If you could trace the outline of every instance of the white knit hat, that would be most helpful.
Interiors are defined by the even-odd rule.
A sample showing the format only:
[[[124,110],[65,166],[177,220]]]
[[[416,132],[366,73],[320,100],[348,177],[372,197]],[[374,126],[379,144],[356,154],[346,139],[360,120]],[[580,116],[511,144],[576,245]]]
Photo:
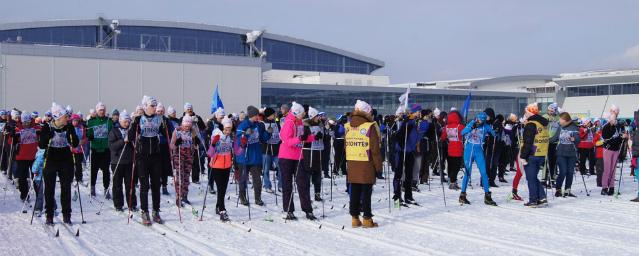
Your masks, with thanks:
[[[317,109],[313,108],[314,107],[309,107],[308,114],[309,118],[311,118],[311,119],[317,116],[318,114],[318,113]]]
[[[301,114],[304,113],[304,107],[296,102],[292,102],[291,112],[296,116]]]
[[[119,117],[119,121],[130,120],[131,120],[131,118],[127,111],[126,110],[125,108],[120,114]]]
[[[189,109],[193,110],[191,109],[193,109],[193,105],[192,104],[187,102],[187,103],[184,104],[184,109],[185,111]]]
[[[106,108],[106,107],[102,102],[98,102],[95,107],[96,111],[103,110],[107,109]]]
[[[215,117],[217,118],[221,118],[225,116],[225,110],[223,108],[219,107],[218,107],[214,113]]]
[[[433,109],[433,113],[435,117],[439,117],[441,113],[441,110],[440,109],[436,107],[434,111]]]
[[[66,110],[59,105],[55,103],[52,103],[51,111],[53,119],[56,120],[60,119],[62,117],[67,114]]]
[[[233,123],[231,119],[227,117],[224,117],[224,118],[221,122],[223,126],[223,127],[227,128],[225,127],[232,127],[233,125]]]
[[[358,110],[367,113],[371,113],[372,109],[372,108],[369,104],[364,101],[360,100],[357,100],[355,106],[355,110]]]
[[[190,125],[192,124],[192,120],[191,116],[186,115],[182,117],[182,123],[180,124],[185,125]]]
[[[157,100],[154,98],[150,96],[144,95],[141,102],[143,106],[147,107],[145,106],[156,105],[157,107]]]
[[[174,107],[173,106],[169,106],[167,109],[167,114],[169,115],[176,114],[176,111]]]

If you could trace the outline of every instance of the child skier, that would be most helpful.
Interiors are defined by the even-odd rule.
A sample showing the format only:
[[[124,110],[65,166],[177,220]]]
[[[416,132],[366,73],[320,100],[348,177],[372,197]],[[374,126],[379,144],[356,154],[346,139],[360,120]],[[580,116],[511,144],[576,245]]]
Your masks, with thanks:
[[[224,221],[228,221],[229,219],[225,206],[225,198],[227,187],[229,182],[230,170],[233,164],[233,139],[232,132],[233,124],[231,118],[225,117],[222,121],[223,130],[215,129],[212,133],[210,146],[207,153],[210,159],[209,166],[211,169],[211,177],[215,182],[217,189],[216,213],[220,215],[220,220]]]

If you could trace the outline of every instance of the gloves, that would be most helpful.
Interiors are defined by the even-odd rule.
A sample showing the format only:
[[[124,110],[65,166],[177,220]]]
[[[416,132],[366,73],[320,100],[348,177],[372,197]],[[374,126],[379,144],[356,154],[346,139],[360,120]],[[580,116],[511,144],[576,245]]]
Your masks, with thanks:
[[[474,129],[478,128],[478,126],[476,122],[473,122],[472,125],[472,129]]]
[[[182,138],[179,138],[179,136],[176,140],[175,145],[178,146],[176,145],[181,145],[182,143]]]
[[[241,139],[241,145],[242,147],[246,147],[248,143],[248,139],[244,136],[242,136]]]
[[[220,139],[220,135],[215,135],[211,142],[212,145],[213,143],[213,145],[217,143]]]
[[[323,133],[320,132],[320,133],[315,134],[315,140],[318,141],[322,140],[323,136]]]

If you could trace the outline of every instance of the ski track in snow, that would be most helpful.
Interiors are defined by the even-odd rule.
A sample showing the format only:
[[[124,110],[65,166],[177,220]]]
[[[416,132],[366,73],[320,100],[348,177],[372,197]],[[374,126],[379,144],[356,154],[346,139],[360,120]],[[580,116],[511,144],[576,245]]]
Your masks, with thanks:
[[[422,192],[413,192],[415,199],[422,205],[388,211],[388,185],[386,180],[379,180],[373,192],[372,203],[374,218],[381,226],[375,229],[351,228],[348,210],[348,196],[344,191],[344,176],[336,176],[337,185],[333,186],[333,200],[329,201],[330,179],[323,179],[326,218],[322,218],[322,203],[313,202],[314,212],[320,221],[307,221],[300,210],[296,193],[297,215],[300,220],[284,222],[279,192],[277,206],[273,194],[262,192],[265,207],[251,205],[252,221],[248,220],[248,208],[243,206],[236,207],[235,184],[229,184],[226,203],[231,223],[222,223],[214,212],[216,195],[208,195],[203,221],[193,216],[187,207],[182,209],[183,223],[179,222],[173,187],[169,184],[170,196],[162,196],[161,205],[165,225],[153,224],[150,228],[140,225],[139,213],[134,213],[131,223],[127,225],[127,213],[115,213],[111,200],[104,200],[101,185],[97,185],[98,198],[88,198],[89,188],[80,186],[86,223],[82,225],[78,201],[72,202],[72,219],[74,223],[69,229],[61,224],[62,215],[56,216],[52,234],[46,231],[44,216],[34,218],[34,225],[29,225],[32,207],[26,215],[19,212],[22,206],[15,185],[7,183],[6,176],[0,177],[0,185],[7,188],[5,197],[0,206],[0,251],[5,255],[119,255],[124,254],[189,255],[360,255],[365,252],[383,255],[635,255],[639,248],[636,227],[639,223],[639,205],[627,201],[636,195],[636,184],[629,175],[623,177],[621,196],[617,199],[599,195],[594,176],[585,177],[591,196],[586,196],[581,178],[574,181],[572,190],[579,198],[555,198],[549,188],[549,208],[525,209],[523,202],[505,200],[511,189],[510,183],[493,190],[493,198],[500,206],[492,207],[483,204],[483,190],[477,185],[478,171],[474,169],[475,187],[468,190],[468,197],[472,205],[459,206],[457,199],[459,192],[445,188],[447,207],[443,206],[441,186],[436,175],[429,190],[427,185],[421,185]],[[196,210],[201,211],[206,185],[206,176],[201,176],[202,185],[191,184],[189,198]],[[522,179],[519,187],[521,197],[527,198],[526,180]],[[511,182],[514,173],[508,173],[507,179]],[[55,230],[59,230],[59,237],[53,237]],[[98,216],[101,201],[105,204]],[[55,197],[59,201],[59,185]],[[75,238],[75,233],[79,228],[80,236]],[[268,215],[273,221],[265,221]],[[85,172],[85,180],[90,176]]]

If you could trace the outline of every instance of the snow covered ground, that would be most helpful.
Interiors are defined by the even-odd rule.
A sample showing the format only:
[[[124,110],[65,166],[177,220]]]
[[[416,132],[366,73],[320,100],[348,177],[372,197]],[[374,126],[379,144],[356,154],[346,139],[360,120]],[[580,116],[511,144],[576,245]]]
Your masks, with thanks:
[[[298,221],[285,223],[281,216],[281,195],[276,206],[274,194],[262,193],[267,207],[253,206],[249,222],[247,207],[236,207],[235,184],[229,186],[227,206],[232,223],[221,223],[214,211],[215,197],[209,194],[203,221],[199,221],[190,214],[183,211],[183,223],[179,222],[172,189],[171,196],[162,196],[162,215],[167,224],[145,227],[133,221],[128,225],[126,214],[116,214],[112,207],[112,201],[105,201],[101,214],[97,215],[103,195],[102,187],[98,185],[98,200],[89,200],[88,188],[81,187],[85,224],[80,224],[79,202],[73,202],[73,225],[70,230],[56,224],[61,236],[56,238],[44,230],[43,217],[34,219],[34,225],[29,225],[30,214],[20,213],[21,204],[14,186],[10,184],[0,207],[0,255],[124,255],[319,255],[546,255],[637,255],[639,251],[639,205],[628,201],[635,196],[636,183],[628,175],[627,164],[620,199],[600,196],[595,184],[595,177],[586,177],[586,183],[592,194],[587,198],[580,175],[576,177],[573,189],[578,199],[555,198],[550,194],[550,207],[541,209],[526,209],[521,202],[507,200],[510,184],[493,190],[493,197],[500,207],[490,207],[483,204],[483,194],[477,183],[479,176],[477,170],[473,172],[474,189],[468,189],[471,206],[460,206],[456,201],[460,193],[446,189],[447,208],[443,205],[441,185],[433,184],[431,188],[420,186],[422,192],[415,194],[415,198],[423,206],[388,210],[388,187],[385,180],[378,181],[373,196],[374,219],[381,225],[376,229],[351,229],[343,177],[339,178],[333,192],[333,201],[329,202],[330,180],[324,179],[326,204],[314,203],[316,216],[321,216],[324,209],[326,217],[317,222],[310,222],[302,218]],[[201,209],[206,186],[191,184],[189,198],[195,207]],[[527,197],[526,181],[522,179],[520,195]],[[6,180],[3,175],[0,182],[4,188]],[[512,180],[514,173],[509,173],[508,180]],[[61,215],[54,220],[61,223]],[[73,236],[80,229],[80,237]],[[296,216],[303,217],[302,213],[298,211]],[[137,213],[133,219],[140,219]],[[299,210],[297,196],[295,202]]]

